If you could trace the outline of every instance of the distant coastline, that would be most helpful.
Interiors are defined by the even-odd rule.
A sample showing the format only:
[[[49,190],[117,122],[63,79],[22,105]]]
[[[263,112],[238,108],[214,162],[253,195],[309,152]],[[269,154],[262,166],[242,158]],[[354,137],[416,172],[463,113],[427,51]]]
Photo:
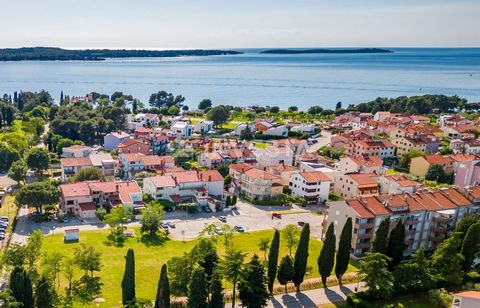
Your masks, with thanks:
[[[191,50],[133,50],[95,49],[73,50],[51,47],[23,47],[21,48],[16,48],[0,49],[0,61],[67,61],[71,60],[82,61],[102,61],[108,58],[127,58],[150,57],[169,57],[192,56],[203,56],[232,55],[241,54],[242,52],[227,50],[205,50],[201,49]]]
[[[376,48],[363,48],[359,49],[304,49],[300,50],[296,49],[272,49],[259,52],[265,54],[323,54],[344,54],[367,53],[393,53],[392,50]]]

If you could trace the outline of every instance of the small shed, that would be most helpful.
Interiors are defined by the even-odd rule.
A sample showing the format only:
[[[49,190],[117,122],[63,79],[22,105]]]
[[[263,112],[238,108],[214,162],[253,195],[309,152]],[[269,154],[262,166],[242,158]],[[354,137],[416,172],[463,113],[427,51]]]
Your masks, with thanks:
[[[67,242],[75,241],[79,241],[79,229],[66,229],[64,232],[64,241]]]

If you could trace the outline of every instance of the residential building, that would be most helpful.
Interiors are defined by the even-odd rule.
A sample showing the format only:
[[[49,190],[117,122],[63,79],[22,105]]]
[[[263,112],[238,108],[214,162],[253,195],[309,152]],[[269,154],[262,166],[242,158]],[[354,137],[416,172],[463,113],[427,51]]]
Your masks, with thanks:
[[[420,151],[418,152],[425,153],[426,151],[426,144],[423,140],[411,138],[409,137],[402,137],[398,138],[392,139],[392,143],[397,147],[397,154],[398,156],[402,156],[408,153],[413,150]]]
[[[292,195],[298,196],[304,198],[307,203],[312,203],[316,204],[328,200],[329,193],[332,182],[323,172],[319,171],[314,171],[312,172],[302,172],[292,173],[290,177],[289,187],[291,191]]]
[[[378,180],[378,175],[371,173],[347,173],[343,176],[339,176],[335,178],[333,190],[335,194],[345,198],[354,198],[358,196],[367,196],[376,195],[379,193]]]
[[[451,157],[447,155],[424,155],[426,156],[416,157],[411,159],[410,169],[410,173],[417,176],[424,177],[427,173],[429,169],[432,165],[437,164],[441,165],[446,173],[450,173],[453,172],[453,161]]]
[[[120,177],[124,179],[131,179],[138,173],[144,171],[149,172],[160,173],[165,172],[166,169],[171,168],[175,166],[173,157],[169,156],[147,155],[140,153],[124,153],[119,155],[120,169]]]
[[[451,308],[475,308],[480,307],[480,292],[471,290],[472,291],[465,291],[453,294],[452,304]]]
[[[100,169],[104,175],[108,178],[113,178],[115,175],[115,161],[110,154],[91,154],[86,157],[79,157],[61,158],[61,165],[62,175],[61,177],[62,181],[66,181],[72,176],[76,175],[80,170],[94,167]]]
[[[480,139],[466,139],[468,140],[464,140],[464,152],[468,154],[476,154],[474,155],[480,154]]]
[[[194,131],[195,133],[204,134],[208,133],[212,131],[214,126],[214,122],[212,121],[207,120],[203,120],[198,123],[194,124]]]
[[[390,216],[390,230],[400,218],[405,224],[405,255],[409,255],[419,248],[434,249],[446,238],[448,230],[450,230],[467,214],[473,213],[478,215],[480,206],[475,204],[472,199],[467,198],[467,194],[455,189],[444,189],[437,191],[423,191],[412,194],[407,193],[362,197],[333,202],[329,202],[325,220],[323,226],[325,231],[330,223],[334,223],[337,239],[348,217],[352,217],[354,225],[352,237],[351,253],[359,258],[370,250],[372,241],[376,230],[385,217]],[[476,191],[480,192],[480,186]]]
[[[282,194],[283,190],[283,186],[281,183],[281,177],[280,177],[257,168],[251,168],[241,173],[240,186],[240,192],[245,195],[251,198],[260,200],[265,199],[271,198]]]
[[[402,174],[393,174],[391,175],[383,175],[379,177],[379,181],[380,189],[381,194],[394,194],[409,193],[413,193],[417,191],[422,185],[419,183],[410,179],[406,176]]]
[[[128,129],[132,131],[133,131],[138,128],[147,127],[155,127],[158,125],[159,121],[159,117],[157,114],[145,113],[139,113],[135,115],[129,114],[127,119]]]
[[[97,208],[104,208],[108,210],[116,206],[131,206],[134,208],[143,208],[142,196],[142,192],[136,181],[122,181],[112,182],[88,181],[71,184],[63,184],[59,186],[60,190],[60,208],[63,212],[85,218],[94,218]]]
[[[198,162],[201,167],[214,168],[223,163],[224,163],[224,159],[220,152],[202,152],[198,157]]]
[[[288,135],[288,130],[286,126],[287,125],[277,125],[265,121],[258,123],[255,125],[255,129],[257,132],[261,132],[265,135],[272,136],[280,136],[287,137]]]
[[[377,156],[382,159],[395,156],[395,146],[390,141],[382,139],[351,139],[346,143],[345,150],[345,155],[360,156]]]
[[[112,151],[116,149],[119,144],[129,139],[131,139],[131,136],[125,132],[118,130],[119,131],[112,132],[104,136],[104,143],[103,148],[107,151]]]
[[[299,172],[299,168],[292,166],[290,166],[284,163],[280,163],[272,165],[271,165],[264,168],[264,170],[270,173],[275,175],[280,176],[281,180],[280,183],[284,186],[288,186],[290,182],[290,178],[293,173],[297,173]]]
[[[71,146],[62,148],[62,153],[61,157],[64,158],[73,158],[86,157],[90,155],[92,151],[92,150],[89,146],[81,145],[73,145]]]
[[[388,119],[391,115],[391,113],[387,111],[378,111],[374,114],[373,119],[375,121],[382,122]]]
[[[461,188],[464,188],[468,186],[473,186],[480,185],[480,157],[475,155],[467,154],[458,154],[454,155],[450,155],[450,157],[453,161],[453,171],[455,175],[454,182],[453,184]]]
[[[133,139],[128,139],[117,146],[118,151],[120,154],[135,153],[140,153],[146,155],[148,155],[150,151],[150,146],[146,143]]]
[[[368,173],[373,173],[380,174],[383,163],[383,161],[380,157],[376,156],[342,156],[339,161],[337,169],[343,171],[347,173],[359,172]]]
[[[177,121],[171,126],[170,130],[171,130],[177,133],[177,138],[179,139],[181,138],[190,136],[192,133],[192,128],[189,122],[185,121]]]
[[[284,163],[288,165],[293,165],[293,160],[294,154],[292,150],[288,147],[275,147],[271,146],[265,149],[256,149],[254,153],[256,157],[256,161],[257,161],[256,165],[261,168],[272,165],[280,163]]]
[[[303,172],[321,171],[322,172],[330,179],[332,183],[335,181],[335,178],[342,176],[346,173],[337,169],[333,166],[324,162],[320,161],[321,162],[301,162],[299,166],[300,171]]]
[[[313,123],[312,123],[290,122],[288,124],[287,122],[287,127],[290,131],[294,132],[298,132],[310,135],[312,135],[314,134],[316,129],[316,125]]]

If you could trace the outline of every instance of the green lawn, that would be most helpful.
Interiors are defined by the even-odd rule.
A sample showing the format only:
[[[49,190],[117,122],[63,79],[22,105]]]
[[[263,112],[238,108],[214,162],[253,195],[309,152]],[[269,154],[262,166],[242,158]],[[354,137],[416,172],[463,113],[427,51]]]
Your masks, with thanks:
[[[167,240],[166,242],[150,244],[142,241],[137,229],[137,237],[127,239],[123,247],[116,247],[106,242],[108,230],[90,231],[83,231],[80,235],[80,243],[93,246],[102,253],[102,261],[103,267],[99,275],[103,282],[102,295],[105,299],[105,303],[99,305],[103,307],[120,307],[121,295],[121,289],[120,285],[124,267],[124,256],[128,248],[133,248],[135,252],[136,266],[136,292],[138,298],[154,299],[161,265],[174,256],[178,256],[189,250],[195,245],[195,241],[185,241]],[[263,260],[263,254],[258,249],[257,244],[260,239],[265,237],[272,238],[273,230],[236,234],[234,241],[234,247],[251,254],[258,253]],[[43,251],[59,251],[66,255],[71,256],[75,248],[79,246],[79,243],[64,244],[62,233],[44,237]],[[306,278],[319,277],[316,261],[322,244],[318,240],[310,239],[310,251],[308,263],[311,269]],[[280,258],[288,253],[288,248],[282,244]],[[219,242],[218,246],[220,255],[224,254],[223,245]],[[350,265],[348,271],[352,272],[357,270],[356,266]],[[80,272],[75,278],[79,278]]]
[[[268,148],[271,144],[264,142],[259,142],[255,141],[254,143],[253,141],[254,146],[260,149],[264,149]]]
[[[9,217],[9,219],[10,225],[8,226],[7,231],[10,232],[11,230],[14,218],[16,216],[18,208],[15,204],[14,201],[14,196],[12,196],[8,193],[4,196],[5,200],[3,202],[2,206],[0,209],[0,216],[5,216]]]

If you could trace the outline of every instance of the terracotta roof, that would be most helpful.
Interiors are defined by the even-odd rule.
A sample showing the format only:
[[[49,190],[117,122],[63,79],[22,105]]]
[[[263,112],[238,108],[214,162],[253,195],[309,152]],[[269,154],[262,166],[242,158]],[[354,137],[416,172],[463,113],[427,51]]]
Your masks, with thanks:
[[[134,139],[129,139],[124,141],[118,145],[118,148],[121,148],[131,146],[137,144],[144,144],[144,143]]]
[[[406,132],[410,134],[417,134],[415,135],[424,134],[435,134],[442,133],[441,129],[435,126],[425,123],[419,123],[413,124],[414,123],[410,124],[406,127]]]
[[[79,182],[81,183],[67,184],[63,184],[59,186],[60,189],[63,197],[66,198],[78,197],[85,196],[89,196],[90,194],[90,188],[88,184],[84,182]]]
[[[301,172],[298,174],[304,178],[306,182],[310,183],[315,182],[315,183],[320,182],[324,182],[331,181],[329,177],[326,176],[323,172],[319,171],[315,171],[311,172]]]
[[[155,187],[174,187],[177,185],[175,180],[172,175],[165,175],[163,176],[157,176],[148,178],[154,183]]]
[[[210,160],[223,160],[223,158],[219,152],[206,152],[202,154],[206,155],[204,156]]]
[[[80,203],[78,204],[81,210],[84,211],[95,211],[96,209],[96,208],[95,204],[94,204],[90,202],[86,203]]]
[[[126,181],[124,182],[115,182],[118,186],[118,190],[119,192],[120,198],[124,204],[127,203],[132,203],[133,201],[131,198],[131,194],[141,194],[142,192],[136,181]]]
[[[267,167],[269,172],[276,173],[286,172],[290,172],[300,170],[296,167],[292,166],[282,163],[276,163],[278,164],[274,164]]]
[[[453,294],[454,296],[463,297],[469,298],[478,299],[480,300],[480,292],[478,291],[466,291],[462,292]]]
[[[262,170],[255,168],[251,168],[243,173],[249,177],[256,179],[272,180],[276,180],[280,179],[280,177]]]
[[[145,115],[146,118],[151,119],[157,118],[158,116],[157,114],[147,113]]]
[[[88,166],[93,166],[92,162],[90,159],[90,157],[73,157],[71,158],[62,158],[61,161],[61,165],[64,167],[69,167]]]
[[[187,183],[198,182],[200,181],[198,172],[196,171],[181,171],[183,172],[179,172],[171,173],[171,174],[176,180],[179,184],[183,183]]]
[[[367,157],[361,156],[348,156],[350,159],[358,165],[368,167],[381,167],[383,163],[383,161],[380,157],[376,156],[371,156]]]
[[[129,137],[131,136],[127,133],[123,131],[118,130],[120,131],[116,131],[109,133],[113,136],[120,139],[123,138]]]
[[[473,203],[469,200],[455,188],[450,188],[448,189],[442,189],[439,191],[443,194],[451,201],[457,206],[467,206],[472,204]]]
[[[468,192],[468,197],[470,197],[470,196],[474,198],[475,199],[479,199],[480,197],[480,186],[473,186],[472,188],[471,186]]]
[[[395,146],[389,141],[387,140],[356,140],[358,141],[354,141],[357,143],[368,148],[369,147],[378,147],[385,148],[383,147],[390,148]]]
[[[368,210],[376,215],[387,215],[391,214],[391,211],[386,207],[376,198],[372,196],[373,197],[366,197],[361,199],[362,202]]]
[[[479,147],[480,145],[480,140],[478,139],[466,139],[468,140],[463,141],[471,147]]]
[[[92,191],[99,192],[108,193],[112,193],[117,191],[117,186],[115,182],[104,182],[97,181],[93,182],[88,182],[88,184],[90,187]]]
[[[200,179],[204,182],[223,181],[224,181],[224,177],[217,171],[219,170],[208,170],[206,171],[200,171],[199,176],[200,174]]]
[[[377,175],[373,173],[348,173],[344,175],[349,177],[360,185],[377,185]]]
[[[346,200],[346,202],[348,205],[350,207],[357,213],[360,218],[373,218],[376,216],[373,214],[368,210],[356,199],[352,199],[350,200]]]
[[[275,147],[271,146],[267,148],[268,151],[274,153],[288,153],[292,151],[287,147]]]
[[[400,186],[406,187],[410,187],[420,185],[418,182],[411,180],[409,178],[402,174],[403,175],[397,174],[394,174],[385,176],[383,177],[389,180],[397,182]]]
[[[151,155],[141,156],[141,161],[143,162],[144,166],[154,166],[163,165],[166,163],[171,161],[171,160],[167,158],[172,158],[168,156],[165,156]]]
[[[249,164],[244,163],[241,163],[237,164],[230,164],[230,168],[238,172],[244,173],[246,171],[253,168],[253,166]]]
[[[430,118],[420,115],[411,115],[410,118],[415,121],[430,121]]]
[[[72,146],[65,147],[64,146],[63,151],[68,150],[76,151],[89,149],[90,147],[83,145],[70,145]]]
[[[441,156],[443,155],[425,155],[424,158],[428,163],[433,164],[447,164],[452,162],[452,159],[447,155]]]
[[[142,157],[146,155],[142,153],[124,153],[122,154],[121,154],[124,159],[129,162],[138,162],[142,161]]]

